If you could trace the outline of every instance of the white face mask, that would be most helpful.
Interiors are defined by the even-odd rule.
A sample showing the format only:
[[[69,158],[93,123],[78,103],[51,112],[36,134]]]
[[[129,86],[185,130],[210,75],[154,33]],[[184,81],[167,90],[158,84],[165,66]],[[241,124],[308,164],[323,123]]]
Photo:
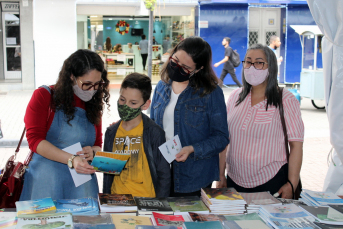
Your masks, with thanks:
[[[74,92],[82,101],[87,102],[91,100],[94,95],[97,91],[98,90],[94,90],[90,91],[92,90],[86,91],[82,90],[76,83],[74,86],[73,84],[73,90]]]
[[[244,75],[245,79],[250,85],[255,86],[256,86],[264,82],[268,76],[269,74],[268,68],[263,70],[256,70],[254,66],[250,66],[250,68],[246,69],[244,69]]]

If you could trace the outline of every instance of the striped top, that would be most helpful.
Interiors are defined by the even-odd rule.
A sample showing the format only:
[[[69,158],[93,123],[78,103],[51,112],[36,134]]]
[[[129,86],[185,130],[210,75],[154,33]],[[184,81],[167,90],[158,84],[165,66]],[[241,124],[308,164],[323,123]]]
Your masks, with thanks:
[[[267,99],[251,107],[251,91],[247,96],[244,101],[237,106],[235,106],[237,100],[242,89],[240,88],[232,92],[227,103],[228,125],[230,136],[230,146],[226,161],[226,166],[229,177],[237,184],[246,188],[253,188],[265,183],[274,177],[282,166],[287,162],[283,131],[279,111],[275,106],[269,106],[266,112]],[[304,136],[304,125],[301,117],[300,104],[292,93],[284,89],[283,96],[283,100],[284,114],[289,141],[298,141],[303,142]]]

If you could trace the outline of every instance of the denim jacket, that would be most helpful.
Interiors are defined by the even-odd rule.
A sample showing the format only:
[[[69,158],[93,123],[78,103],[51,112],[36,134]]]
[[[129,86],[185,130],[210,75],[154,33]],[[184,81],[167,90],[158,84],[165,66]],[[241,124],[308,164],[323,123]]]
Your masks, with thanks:
[[[180,94],[174,110],[174,135],[179,135],[180,140],[183,147],[192,145],[195,152],[190,154],[185,162],[173,162],[174,178],[174,192],[185,193],[198,191],[202,188],[207,186],[215,180],[219,180],[219,154],[229,143],[229,138],[226,107],[224,96],[221,88],[217,86],[217,88],[209,94],[200,98],[201,89],[196,94],[194,90],[189,84],[186,89]],[[165,109],[169,102],[171,97],[171,84],[160,81],[156,87],[151,106],[151,117],[157,124],[163,128],[163,117]]]

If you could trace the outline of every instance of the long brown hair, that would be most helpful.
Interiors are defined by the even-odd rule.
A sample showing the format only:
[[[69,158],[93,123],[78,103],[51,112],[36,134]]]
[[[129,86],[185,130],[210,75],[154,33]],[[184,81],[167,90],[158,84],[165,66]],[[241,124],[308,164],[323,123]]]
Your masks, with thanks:
[[[105,46],[107,51],[111,51],[112,47],[111,41],[110,37],[108,37],[106,38],[106,42]]]
[[[182,50],[186,52],[192,59],[195,64],[197,69],[203,68],[192,76],[190,78],[190,85],[194,88],[196,92],[201,89],[203,89],[201,96],[204,96],[211,93],[216,88],[218,83],[218,79],[212,67],[212,53],[210,45],[204,40],[200,37],[193,36],[187,38],[183,40],[175,46],[171,53],[171,56],[175,54],[177,51]],[[161,80],[169,84],[170,79],[168,75],[167,68],[169,61],[167,61],[163,66],[161,72]]]
[[[62,69],[59,74],[57,82],[54,88],[54,100],[53,107],[58,110],[62,110],[67,117],[68,123],[74,118],[75,108],[74,93],[73,89],[74,81],[71,76],[80,77],[93,70],[101,71],[101,78],[105,84],[99,88],[91,100],[85,103],[85,107],[87,119],[93,124],[99,124],[102,116],[105,102],[109,108],[109,100],[110,96],[109,91],[109,81],[107,77],[107,72],[104,68],[104,63],[100,57],[96,53],[89,50],[84,49],[80,49],[67,58],[64,62]]]

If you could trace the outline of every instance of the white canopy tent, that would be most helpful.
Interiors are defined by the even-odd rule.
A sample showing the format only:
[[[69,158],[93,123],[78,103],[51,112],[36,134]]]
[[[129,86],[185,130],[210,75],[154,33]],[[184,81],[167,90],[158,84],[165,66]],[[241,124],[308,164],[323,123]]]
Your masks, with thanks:
[[[330,191],[334,193],[341,194],[343,193],[343,104],[342,100],[343,96],[343,1],[339,0],[332,0],[328,1],[318,0],[307,0],[310,9],[313,17],[325,37],[322,41],[322,48],[325,91],[325,99],[330,129],[330,139],[333,149],[332,163],[330,165],[324,184],[324,191]]]

